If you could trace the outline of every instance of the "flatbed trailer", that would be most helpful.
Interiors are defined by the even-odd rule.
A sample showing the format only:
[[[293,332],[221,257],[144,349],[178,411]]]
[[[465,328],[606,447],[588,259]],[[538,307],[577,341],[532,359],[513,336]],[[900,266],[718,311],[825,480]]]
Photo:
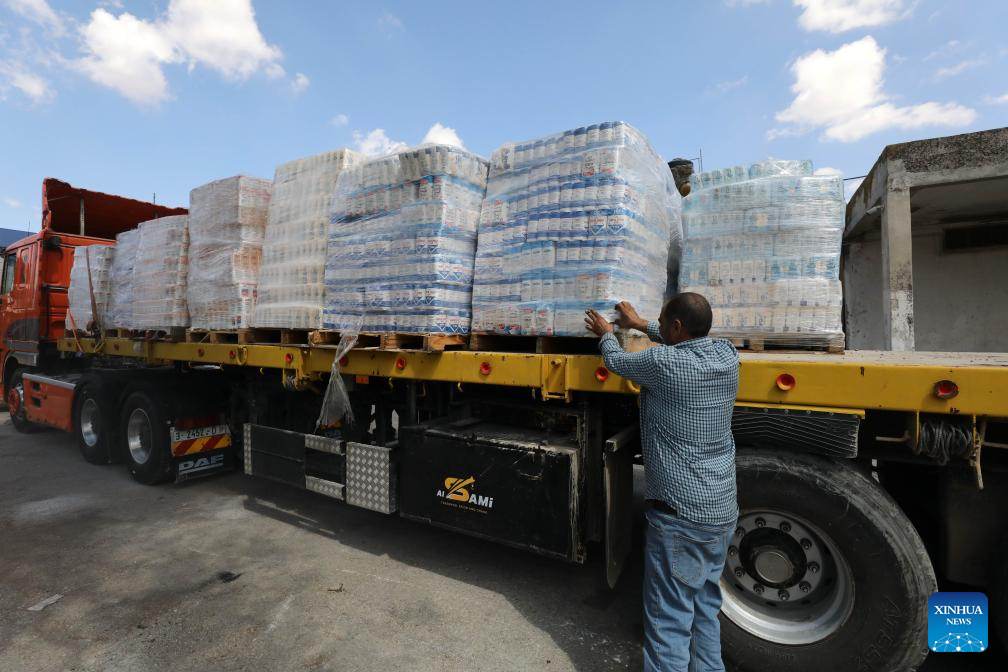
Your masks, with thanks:
[[[70,375],[30,375],[24,395],[29,419],[71,430],[91,462],[125,460],[136,478],[149,482],[202,475],[231,466],[356,505],[486,538],[571,562],[584,563],[597,547],[603,583],[615,586],[631,548],[633,465],[638,462],[636,385],[607,370],[600,356],[479,351],[340,350],[339,346],[170,342],[161,340],[65,337],[57,343]],[[723,578],[722,636],[727,657],[743,669],[833,669],[912,669],[925,656],[926,600],[942,580],[988,587],[994,602],[1008,589],[1001,554],[1005,531],[1001,516],[1008,499],[1008,354],[849,352],[839,354],[804,352],[741,353],[740,385],[732,427],[738,448],[739,523]],[[315,429],[323,393],[334,370],[342,377],[358,422],[328,431]]]

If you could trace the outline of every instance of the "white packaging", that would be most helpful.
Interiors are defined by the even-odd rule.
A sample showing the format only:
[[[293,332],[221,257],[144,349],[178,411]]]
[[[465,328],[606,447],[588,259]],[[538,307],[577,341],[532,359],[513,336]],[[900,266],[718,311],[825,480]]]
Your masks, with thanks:
[[[73,248],[74,256],[70,274],[70,283],[68,289],[68,310],[65,322],[66,328],[81,331],[108,326],[108,308],[111,296],[111,267],[116,247],[109,245],[90,245]]]

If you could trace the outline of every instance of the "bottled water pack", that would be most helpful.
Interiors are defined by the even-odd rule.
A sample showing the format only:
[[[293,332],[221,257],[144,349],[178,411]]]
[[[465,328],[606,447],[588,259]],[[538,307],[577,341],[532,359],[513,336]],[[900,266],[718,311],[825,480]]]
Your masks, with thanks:
[[[91,245],[74,247],[74,257],[70,275],[70,282],[68,290],[68,313],[65,323],[67,329],[87,330],[92,322],[101,327],[107,326],[108,310],[112,287],[110,270],[115,250],[113,245]],[[92,293],[94,298],[94,304],[97,314],[93,314]]]
[[[324,328],[348,331],[415,333],[466,333],[470,332],[473,268],[480,209],[486,188],[487,160],[454,146],[427,145],[363,162],[345,169],[338,177],[329,232],[325,274]]]
[[[842,288],[839,279],[839,259],[845,216],[842,180],[837,176],[813,176],[811,161],[769,161],[708,172],[692,176],[693,193],[684,201],[685,241],[679,287],[705,295],[715,311],[712,334],[737,338],[766,334],[789,334],[796,343],[814,337],[841,335]]]
[[[111,287],[108,310],[108,323],[109,328],[131,329],[135,328],[133,317],[133,292],[134,282],[133,277],[140,237],[139,229],[133,229],[116,235],[116,241],[115,250],[109,272]]]
[[[192,328],[228,330],[248,327],[254,311],[272,181],[243,175],[212,182],[192,190],[190,194],[189,225],[190,245],[188,283],[188,305]]]
[[[473,331],[493,333],[539,335],[588,336],[583,323],[585,310],[590,307],[614,319],[614,304],[627,299],[644,315],[658,316],[670,271],[677,268],[682,241],[681,200],[668,167],[637,128],[618,121],[582,127],[531,141],[503,145],[492,154],[486,196],[481,213],[473,290]]]
[[[276,168],[268,213],[253,325],[257,327],[308,329],[321,329],[324,300],[324,279],[328,229],[338,175],[347,167],[361,161],[360,155],[348,149],[340,149],[282,164]]]
[[[175,327],[185,327],[189,325],[189,313],[187,305],[187,278],[189,267],[189,216],[179,215],[159,218],[141,223],[138,228],[139,238],[133,275],[133,327],[139,329],[163,329]]]

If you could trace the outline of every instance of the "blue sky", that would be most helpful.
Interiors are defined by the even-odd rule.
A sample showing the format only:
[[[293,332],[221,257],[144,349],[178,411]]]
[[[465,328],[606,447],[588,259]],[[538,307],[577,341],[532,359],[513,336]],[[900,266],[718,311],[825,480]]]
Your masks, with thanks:
[[[237,173],[269,177],[279,162],[346,145],[379,152],[399,142],[458,141],[486,156],[502,142],[526,139],[596,121],[621,118],[643,129],[663,156],[695,158],[702,149],[706,169],[768,158],[806,158],[851,177],[865,174],[886,143],[1008,125],[1008,3],[998,0],[949,3],[942,0],[706,0],[702,2],[342,2],[259,0],[0,0],[0,227],[38,229],[41,178],[54,175],[77,186],[186,206],[191,187]]]

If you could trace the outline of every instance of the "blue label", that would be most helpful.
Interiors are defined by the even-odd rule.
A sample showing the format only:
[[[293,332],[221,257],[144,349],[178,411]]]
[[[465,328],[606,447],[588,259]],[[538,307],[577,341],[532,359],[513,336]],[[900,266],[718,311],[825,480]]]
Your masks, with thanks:
[[[928,646],[934,652],[982,652],[988,648],[988,598],[981,592],[936,592],[928,598]]]

